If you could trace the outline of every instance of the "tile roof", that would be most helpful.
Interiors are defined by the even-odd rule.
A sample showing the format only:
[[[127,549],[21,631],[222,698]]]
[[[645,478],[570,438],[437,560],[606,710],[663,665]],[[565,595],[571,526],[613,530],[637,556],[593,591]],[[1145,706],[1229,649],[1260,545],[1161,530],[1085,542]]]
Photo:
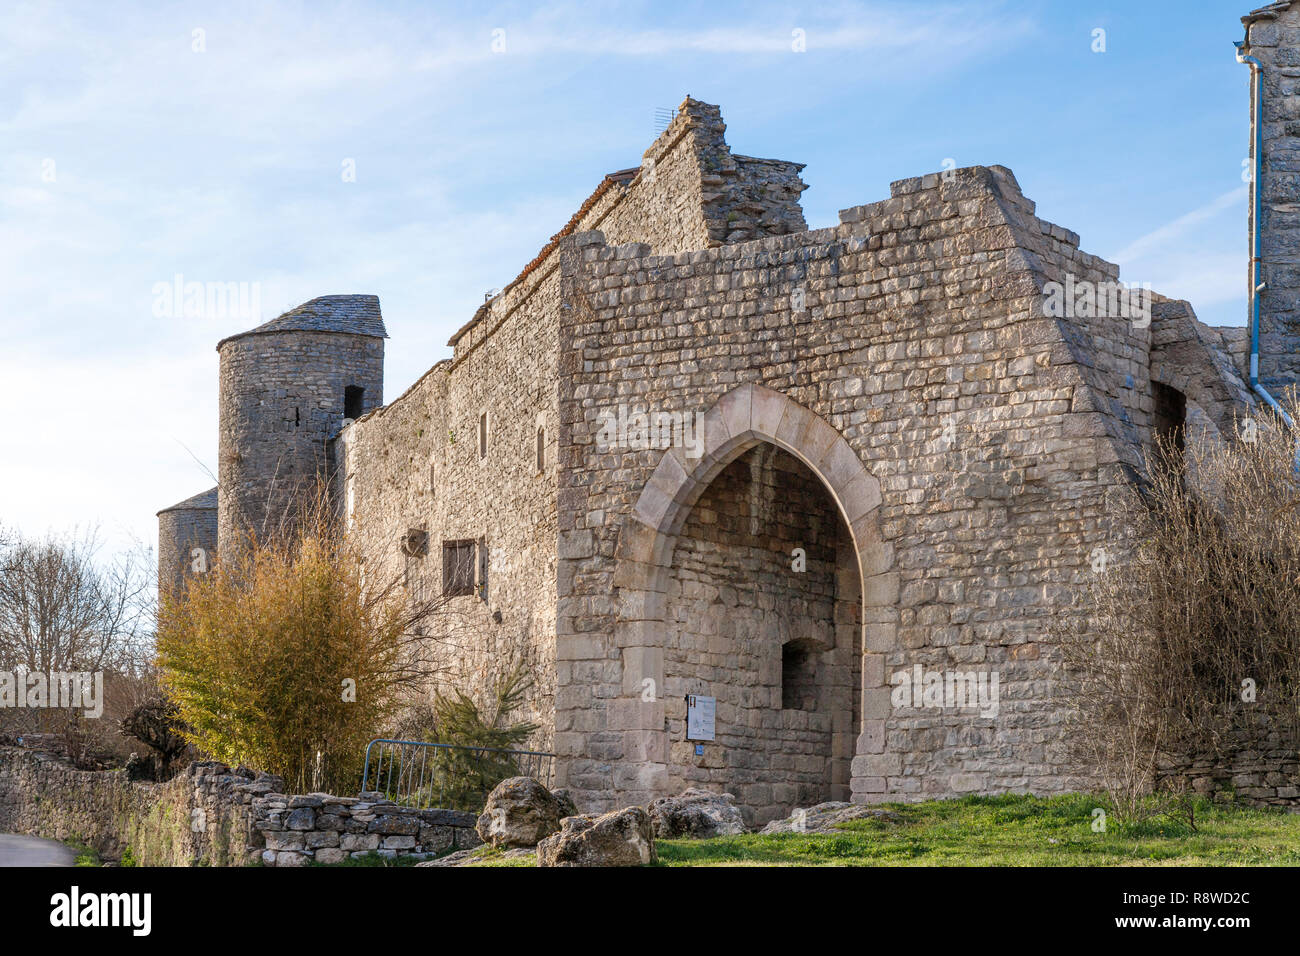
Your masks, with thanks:
[[[1252,11],[1240,19],[1245,24],[1249,24],[1255,20],[1273,18],[1279,13],[1288,10],[1292,5],[1293,0],[1284,0],[1284,2],[1276,2]]]

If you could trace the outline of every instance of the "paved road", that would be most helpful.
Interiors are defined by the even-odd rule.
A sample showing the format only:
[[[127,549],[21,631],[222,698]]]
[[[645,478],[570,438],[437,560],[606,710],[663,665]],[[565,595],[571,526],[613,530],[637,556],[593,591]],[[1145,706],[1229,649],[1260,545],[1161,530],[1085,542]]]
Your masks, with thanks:
[[[7,834],[0,834],[0,867],[75,866],[75,852],[60,842],[33,837]]]

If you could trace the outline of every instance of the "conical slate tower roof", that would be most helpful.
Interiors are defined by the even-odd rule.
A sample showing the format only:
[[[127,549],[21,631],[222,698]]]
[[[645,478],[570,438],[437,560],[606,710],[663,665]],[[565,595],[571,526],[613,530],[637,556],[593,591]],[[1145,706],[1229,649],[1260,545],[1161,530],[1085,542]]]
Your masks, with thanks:
[[[218,488],[214,487],[206,491],[202,492],[158,512],[157,514],[173,511],[184,510],[215,510],[218,506]]]
[[[224,338],[217,345],[218,350],[226,342],[250,335],[294,331],[334,332],[388,338],[382,319],[379,300],[376,295],[332,295],[314,298],[253,329]]]

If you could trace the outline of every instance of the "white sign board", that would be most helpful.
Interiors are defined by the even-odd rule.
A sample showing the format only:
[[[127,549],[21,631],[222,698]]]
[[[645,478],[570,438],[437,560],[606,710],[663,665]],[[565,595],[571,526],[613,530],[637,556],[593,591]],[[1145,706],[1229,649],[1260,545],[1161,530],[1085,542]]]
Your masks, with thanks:
[[[716,698],[693,695],[687,695],[687,740],[715,740],[715,734]]]

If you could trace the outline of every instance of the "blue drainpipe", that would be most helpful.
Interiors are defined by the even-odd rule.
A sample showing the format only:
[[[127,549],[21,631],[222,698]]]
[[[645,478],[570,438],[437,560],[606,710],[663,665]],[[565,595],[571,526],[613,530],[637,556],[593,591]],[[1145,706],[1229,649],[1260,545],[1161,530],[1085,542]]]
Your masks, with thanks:
[[[1234,43],[1237,61],[1250,65],[1252,73],[1254,119],[1253,166],[1251,189],[1253,209],[1251,246],[1252,250],[1251,307],[1252,311],[1251,346],[1249,365],[1249,381],[1252,389],[1281,417],[1288,427],[1294,428],[1294,421],[1259,381],[1260,329],[1260,297],[1263,290],[1260,235],[1261,211],[1260,185],[1262,168],[1262,156],[1263,86],[1262,65],[1259,60],[1245,53],[1246,45],[1245,40]],[[1300,470],[1300,447],[1297,451],[1297,469]]]

